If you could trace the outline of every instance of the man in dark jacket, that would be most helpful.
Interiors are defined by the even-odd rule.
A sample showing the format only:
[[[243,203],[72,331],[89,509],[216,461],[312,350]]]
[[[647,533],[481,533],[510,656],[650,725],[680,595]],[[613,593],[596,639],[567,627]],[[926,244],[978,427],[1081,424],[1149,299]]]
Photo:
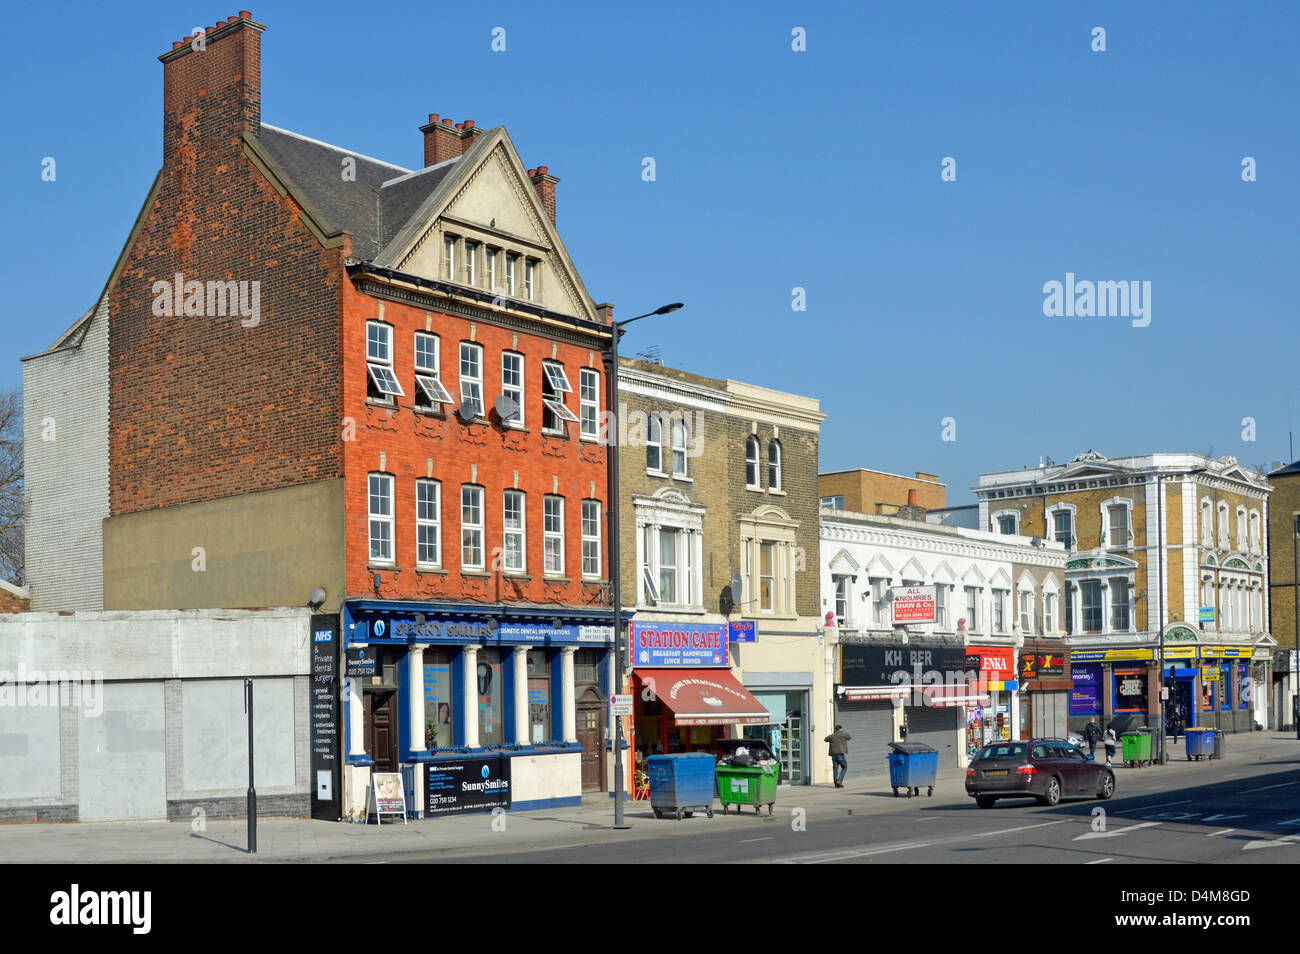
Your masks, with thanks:
[[[847,772],[847,745],[851,738],[849,734],[843,731],[842,726],[837,724],[833,733],[825,737],[824,741],[829,744],[829,754],[834,764],[833,767],[834,783],[836,787],[844,787],[843,780]]]
[[[1083,734],[1084,740],[1089,744],[1089,755],[1095,755],[1095,750],[1096,744],[1102,739],[1102,733],[1096,721],[1096,717],[1091,717],[1089,722],[1085,728]]]

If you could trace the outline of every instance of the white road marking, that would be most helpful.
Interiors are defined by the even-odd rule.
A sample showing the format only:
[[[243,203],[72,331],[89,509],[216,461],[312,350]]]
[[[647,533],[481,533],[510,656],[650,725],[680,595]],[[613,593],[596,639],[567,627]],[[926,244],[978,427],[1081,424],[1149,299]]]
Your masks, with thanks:
[[[827,857],[815,857],[800,859],[801,863],[814,864],[825,863],[846,860],[852,858],[881,854],[923,847],[927,847],[928,843],[916,843],[883,848],[836,852]]]
[[[1213,837],[1229,833],[1237,830],[1233,828],[1228,828],[1217,832],[1209,834],[1208,837]]]
[[[1247,817],[1245,813],[1239,814],[1216,814],[1204,817],[1203,821],[1208,822],[1216,820],[1225,820],[1233,818]]]
[[[1284,827],[1292,826],[1296,825],[1300,825],[1300,818],[1296,818],[1283,821],[1278,823],[1279,826]]]
[[[1108,831],[1089,832],[1075,837],[1073,840],[1084,840],[1119,836],[1135,830],[1158,826],[1162,824],[1161,822],[1145,822],[1119,829]]]
[[[1085,864],[1091,865],[1105,863],[1115,860],[1112,858],[1104,858],[1088,862]]]
[[[773,840],[774,836],[767,836],[769,837],[756,838],[743,840],[738,843],[742,843],[741,844],[764,841],[767,840]]]
[[[1153,810],[1157,808],[1169,807],[1175,805],[1185,804],[1191,801],[1189,799],[1168,803],[1164,803],[1157,805],[1131,809],[1126,809],[1126,811],[1135,812],[1144,812]]]
[[[1252,841],[1243,846],[1243,850],[1247,850],[1283,846],[1293,846],[1298,843],[1296,839],[1300,836],[1285,836],[1284,838],[1273,840],[1258,840]]]
[[[1251,790],[1244,791],[1240,794],[1247,794],[1274,789],[1281,787],[1289,787],[1300,783],[1300,782],[1294,782],[1281,783]]]
[[[970,837],[984,837],[1010,833],[1037,828],[1046,827],[1053,825],[1065,823],[1065,820],[1022,826],[1016,828],[1006,829],[975,834]]]

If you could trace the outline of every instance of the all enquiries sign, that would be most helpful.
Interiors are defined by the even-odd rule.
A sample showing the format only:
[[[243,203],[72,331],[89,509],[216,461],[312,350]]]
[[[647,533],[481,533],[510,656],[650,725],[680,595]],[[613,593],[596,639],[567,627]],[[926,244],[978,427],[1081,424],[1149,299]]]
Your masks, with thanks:
[[[893,600],[891,604],[894,625],[932,623],[936,622],[936,586],[915,586],[892,589]]]

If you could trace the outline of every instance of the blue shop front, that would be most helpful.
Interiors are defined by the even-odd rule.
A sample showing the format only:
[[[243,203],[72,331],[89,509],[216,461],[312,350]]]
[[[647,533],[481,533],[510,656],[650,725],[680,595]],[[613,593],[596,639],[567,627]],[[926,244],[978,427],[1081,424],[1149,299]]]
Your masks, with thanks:
[[[364,600],[345,603],[345,798],[350,818],[364,817],[372,775],[401,772],[408,813],[418,817],[510,810],[531,810],[580,804],[584,792],[600,792],[608,786],[604,730],[613,669],[613,628],[610,610],[487,604],[424,604]]]

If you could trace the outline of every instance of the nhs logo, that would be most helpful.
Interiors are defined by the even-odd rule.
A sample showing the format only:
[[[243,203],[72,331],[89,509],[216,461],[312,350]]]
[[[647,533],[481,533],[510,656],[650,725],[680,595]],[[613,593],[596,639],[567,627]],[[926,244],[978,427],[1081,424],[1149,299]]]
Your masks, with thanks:
[[[318,643],[327,642],[331,642],[333,638],[333,633],[332,629],[324,629],[314,631],[314,642]]]

